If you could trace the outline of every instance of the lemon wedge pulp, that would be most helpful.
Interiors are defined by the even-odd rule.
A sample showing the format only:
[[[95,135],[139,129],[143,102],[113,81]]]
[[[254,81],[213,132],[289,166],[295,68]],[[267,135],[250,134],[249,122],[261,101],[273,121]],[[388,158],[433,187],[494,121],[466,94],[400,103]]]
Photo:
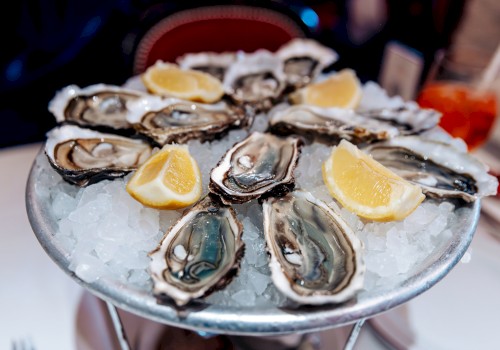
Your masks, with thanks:
[[[338,146],[334,147],[329,157],[324,163],[322,168],[324,181],[331,195],[345,207],[359,216],[378,221],[401,220],[414,211],[425,198],[420,187],[412,184],[397,175],[376,161],[370,156],[364,153],[348,141],[342,140]]]
[[[138,201],[147,206],[159,209],[176,209],[185,207],[194,203],[200,198],[202,190],[201,185],[201,176],[199,168],[194,158],[189,154],[187,146],[175,145],[166,145],[158,152],[151,157],[142,165],[138,169],[129,181],[126,188],[127,192]]]
[[[297,91],[291,96],[292,102],[299,104],[307,104],[327,108],[354,108],[360,103],[362,92],[361,85],[354,71],[349,69],[344,69],[332,75],[325,80],[311,84],[304,88]]]
[[[177,65],[166,63],[159,61],[156,64],[148,68],[142,76],[143,83],[149,91],[155,94],[208,103],[212,103],[220,100],[224,93],[221,82],[217,79],[209,74],[194,70],[180,69]]]

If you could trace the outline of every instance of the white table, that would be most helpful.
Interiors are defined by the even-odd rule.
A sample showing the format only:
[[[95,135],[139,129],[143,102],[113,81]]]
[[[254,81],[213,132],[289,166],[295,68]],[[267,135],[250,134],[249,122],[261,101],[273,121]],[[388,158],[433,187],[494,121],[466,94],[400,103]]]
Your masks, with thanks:
[[[13,338],[30,337],[38,349],[73,349],[75,335],[74,318],[82,289],[51,261],[38,242],[29,224],[26,212],[24,195],[27,178],[31,165],[41,145],[34,144],[5,149],[0,152],[0,183],[1,189],[0,204],[0,275],[2,280],[0,290],[0,349],[10,349]]]

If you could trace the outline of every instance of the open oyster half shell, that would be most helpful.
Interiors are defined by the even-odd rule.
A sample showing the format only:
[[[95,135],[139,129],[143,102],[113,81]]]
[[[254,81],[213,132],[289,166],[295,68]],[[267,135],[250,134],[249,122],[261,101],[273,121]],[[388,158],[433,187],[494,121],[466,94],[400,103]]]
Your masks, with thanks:
[[[326,47],[311,39],[296,38],[290,41],[278,49],[275,55],[283,61],[283,69],[287,79],[287,83],[295,88],[300,88],[312,82],[320,74],[323,69],[337,61],[338,55],[333,49]]]
[[[45,152],[53,168],[68,182],[81,186],[85,186],[106,179],[112,179],[123,176],[136,169],[150,157],[153,148],[144,141],[98,132],[93,130],[80,128],[72,125],[65,125],[54,129],[49,132],[45,147]]]
[[[244,244],[241,237],[243,228],[232,208],[223,205],[215,198],[206,196],[193,207],[187,210],[178,222],[171,227],[155,250],[150,253],[151,262],[150,271],[154,284],[154,293],[160,301],[169,298],[173,299],[178,306],[182,306],[193,300],[209,294],[215,290],[222,288],[231,281],[232,277],[237,273],[244,250]]]
[[[184,143],[191,139],[210,140],[232,128],[245,126],[247,122],[245,113],[237,107],[229,106],[222,102],[215,104],[205,104],[173,98],[162,99],[158,97],[148,96],[128,104],[130,112],[126,120],[140,133],[162,146],[168,143]]]
[[[283,68],[282,61],[270,52],[265,50],[259,50],[253,53],[242,55],[227,69],[223,83],[224,90],[236,103],[250,106],[256,110],[266,110],[270,108],[276,100],[280,98],[285,87],[286,78],[283,72]]]
[[[468,153],[465,149],[459,149],[448,143],[412,136],[394,138],[380,143],[376,143],[365,148],[366,152],[370,153],[373,158],[405,179],[421,186],[425,194],[432,197],[460,198],[470,203],[480,197],[497,194],[498,182],[494,176],[488,174],[488,167]]]
[[[264,224],[264,233],[270,257],[270,267],[273,281],[276,287],[289,298],[301,304],[318,304],[343,302],[353,297],[363,286],[365,266],[362,256],[363,252],[362,242],[356,237],[353,231],[337,213],[323,202],[313,197],[310,193],[302,191],[294,191],[281,198],[268,198],[263,202]]]
[[[215,168],[211,171],[209,188],[211,192],[219,195],[224,203],[242,203],[261,196],[274,195],[281,195],[291,190],[294,186],[293,172],[297,164],[302,142],[299,138],[293,137],[282,138],[274,135],[265,133],[254,132],[245,139],[229,149]]]
[[[307,136],[315,140],[329,144],[337,143],[339,139],[346,139],[354,143],[369,142],[377,140],[383,140],[398,135],[398,129],[390,124],[373,119],[366,118],[349,109],[331,108],[323,108],[306,105],[295,105],[297,106],[282,107],[271,112],[269,124],[270,130],[274,133],[281,135],[297,134]]]
[[[127,102],[139,99],[144,94],[138,91],[122,88],[123,87],[101,84],[97,84],[83,88],[73,85],[68,86],[59,91],[49,104],[49,111],[54,114],[57,122],[76,124],[80,126],[111,131],[133,129],[126,119],[128,111],[126,106]]]
[[[341,139],[346,139],[355,143],[365,143],[382,140],[401,135],[419,134],[437,125],[441,114],[434,111],[425,109],[410,109],[403,107],[395,109],[385,109],[362,111],[338,108],[324,108],[307,105],[296,105],[287,107],[281,106],[272,111],[269,125],[272,132],[282,135],[296,134],[309,136],[314,139],[329,144],[334,143]]]
[[[215,77],[221,81],[223,81],[226,72],[228,68],[236,59],[236,53],[224,52],[226,53],[204,52],[198,53],[189,53],[180,57],[176,60],[180,67],[184,69],[191,69],[201,71],[209,74]]]

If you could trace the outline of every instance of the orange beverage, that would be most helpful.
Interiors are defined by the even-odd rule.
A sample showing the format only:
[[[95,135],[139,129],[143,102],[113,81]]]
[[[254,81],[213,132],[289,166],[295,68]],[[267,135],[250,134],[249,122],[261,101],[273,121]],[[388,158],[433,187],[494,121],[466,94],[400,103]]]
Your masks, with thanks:
[[[432,108],[438,110],[443,114],[439,125],[453,136],[462,138],[467,143],[469,150],[475,149],[484,143],[488,137],[496,116],[496,101],[495,94],[490,91],[484,91],[480,92],[465,83],[447,81],[443,80],[430,82],[424,86],[417,99],[418,104],[425,108]]]

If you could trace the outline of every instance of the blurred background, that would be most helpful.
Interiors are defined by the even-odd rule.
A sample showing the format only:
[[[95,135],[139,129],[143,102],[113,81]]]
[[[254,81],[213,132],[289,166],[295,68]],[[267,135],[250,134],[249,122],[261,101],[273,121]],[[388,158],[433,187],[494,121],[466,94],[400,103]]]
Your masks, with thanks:
[[[260,6],[288,15],[309,36],[338,51],[340,58],[333,69],[348,67],[355,69],[362,81],[379,79],[385,47],[395,41],[421,60],[422,66],[419,76],[419,84],[424,80],[437,50],[450,45],[469,17],[473,15],[478,2],[483,7],[481,36],[497,35],[483,44],[494,51],[498,42],[498,6],[494,0],[384,0],[288,1],[202,1],[112,0],[21,0],[9,3],[2,12],[1,31],[3,45],[0,54],[0,148],[43,140],[46,131],[54,125],[54,120],[47,110],[47,104],[56,91],[69,84],[84,86],[96,83],[121,84],[133,74],[135,52],[138,44],[149,29],[164,18],[181,10],[216,4],[230,4]]]

